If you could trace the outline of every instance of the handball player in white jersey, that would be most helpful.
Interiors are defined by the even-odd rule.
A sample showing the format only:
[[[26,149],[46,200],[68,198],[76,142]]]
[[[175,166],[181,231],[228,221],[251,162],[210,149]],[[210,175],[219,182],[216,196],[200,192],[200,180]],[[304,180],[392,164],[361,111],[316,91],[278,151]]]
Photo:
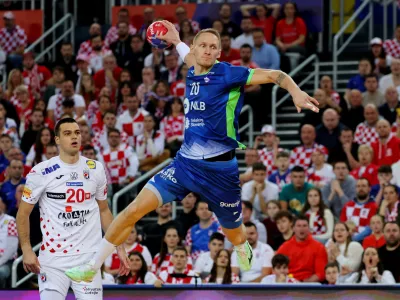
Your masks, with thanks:
[[[40,296],[41,300],[58,300],[65,299],[69,288],[72,288],[77,299],[103,299],[102,282],[100,272],[95,275],[91,283],[77,283],[70,280],[63,272],[78,262],[84,263],[92,258],[102,238],[102,229],[106,232],[113,219],[107,200],[107,182],[103,165],[97,161],[86,158],[79,154],[81,143],[81,133],[78,125],[74,119],[68,118],[59,121],[55,128],[55,140],[59,148],[60,155],[52,158],[37,165],[28,174],[17,216],[17,227],[21,246],[23,253],[23,262],[25,271],[38,274]],[[34,206],[39,201],[41,231],[43,236],[39,257],[33,252],[30,242],[30,227],[29,217]],[[125,274],[130,271],[125,251],[119,246],[118,253],[122,262],[120,273]]]

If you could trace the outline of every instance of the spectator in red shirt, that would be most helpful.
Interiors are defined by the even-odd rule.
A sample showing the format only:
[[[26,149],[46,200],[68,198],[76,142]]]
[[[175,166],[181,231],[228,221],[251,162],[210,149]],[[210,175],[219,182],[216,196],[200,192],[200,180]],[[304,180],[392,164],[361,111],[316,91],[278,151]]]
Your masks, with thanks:
[[[363,248],[365,249],[369,247],[379,248],[383,247],[386,243],[386,241],[384,237],[383,230],[384,222],[382,216],[378,215],[376,215],[371,218],[370,223],[370,227],[372,231],[372,234],[366,237],[363,242]]]
[[[303,19],[298,16],[298,11],[297,6],[295,2],[286,2],[283,7],[283,11],[285,18],[281,20],[277,23],[276,30],[276,39],[275,41],[280,51],[284,53],[287,52],[297,52],[301,54],[305,54],[305,41],[307,33],[307,28],[305,23]]]
[[[382,119],[377,122],[377,126],[376,126],[379,137],[377,141],[371,144],[371,146],[374,152],[373,164],[380,166],[381,165],[391,165],[397,162],[400,158],[400,140],[395,135],[391,133],[391,127],[388,121],[384,119]]]
[[[273,42],[272,36],[276,21],[279,16],[281,7],[280,3],[276,3],[272,4],[260,4],[256,5],[250,4],[246,5],[242,5],[240,9],[244,17],[250,17],[252,22],[254,26],[260,28],[264,30],[265,39],[268,44],[272,44]],[[255,7],[255,16],[251,16],[251,12]],[[270,14],[267,18],[268,10],[272,10]]]
[[[24,70],[22,74],[23,75],[25,84],[29,87],[32,94],[36,99],[41,97],[43,95],[47,85],[47,82],[52,76],[51,72],[44,66],[39,65],[35,63],[34,56],[32,52],[26,52],[23,57],[23,62]]]
[[[171,155],[173,158],[181,147],[184,135],[184,127],[185,117],[183,113],[183,106],[182,101],[178,98],[174,98],[171,103],[171,112],[167,116],[163,118],[160,124],[160,129],[164,134],[166,141],[166,147],[171,151]]]
[[[379,184],[378,177],[378,166],[372,163],[374,152],[370,146],[366,145],[361,145],[358,150],[358,154],[359,166],[358,168],[352,170],[350,174],[356,179],[362,178],[366,178],[369,182],[371,186],[374,185]]]
[[[325,276],[324,268],[328,261],[327,254],[323,244],[313,239],[310,233],[308,219],[303,216],[299,216],[295,221],[293,229],[295,235],[281,246],[276,253],[285,255],[290,259],[289,267],[289,271],[293,276],[296,279],[303,282],[320,282],[324,280]]]
[[[221,61],[228,62],[230,63],[235,60],[239,60],[241,58],[239,50],[231,48],[231,38],[229,34],[225,32],[224,31],[221,35],[221,55],[219,59]]]
[[[105,86],[111,89],[111,99],[113,103],[115,100],[115,96],[118,85],[118,79],[122,70],[116,63],[116,59],[114,55],[110,54],[103,58],[103,68],[94,74],[94,80],[97,93]]]
[[[179,97],[182,101],[185,97],[186,82],[186,78],[188,71],[188,67],[186,64],[182,64],[181,68],[180,66],[180,71],[181,79],[176,81],[171,84],[170,89],[170,94],[176,97]]]

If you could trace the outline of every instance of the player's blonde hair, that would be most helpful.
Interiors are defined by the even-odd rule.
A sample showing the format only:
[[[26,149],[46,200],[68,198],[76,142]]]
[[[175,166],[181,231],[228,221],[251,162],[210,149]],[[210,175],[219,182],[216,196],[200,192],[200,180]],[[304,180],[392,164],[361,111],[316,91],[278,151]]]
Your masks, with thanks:
[[[215,35],[218,39],[219,44],[219,48],[221,48],[221,39],[220,35],[218,31],[212,28],[208,28],[206,29],[200,30],[195,36],[193,40],[193,44],[194,44],[201,34],[208,33]]]

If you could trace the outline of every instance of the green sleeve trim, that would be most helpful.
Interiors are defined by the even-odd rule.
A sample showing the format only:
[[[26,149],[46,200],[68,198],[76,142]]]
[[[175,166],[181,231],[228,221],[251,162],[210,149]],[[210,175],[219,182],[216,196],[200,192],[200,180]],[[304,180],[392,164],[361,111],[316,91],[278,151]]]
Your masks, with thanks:
[[[247,77],[246,85],[249,85],[251,81],[255,71],[254,69],[250,69],[249,72],[248,79]]]

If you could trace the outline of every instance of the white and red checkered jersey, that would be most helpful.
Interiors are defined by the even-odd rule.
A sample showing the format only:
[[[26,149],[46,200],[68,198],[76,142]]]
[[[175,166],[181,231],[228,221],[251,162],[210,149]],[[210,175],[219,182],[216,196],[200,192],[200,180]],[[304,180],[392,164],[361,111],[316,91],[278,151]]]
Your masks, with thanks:
[[[307,148],[303,145],[297,147],[292,150],[290,157],[290,166],[291,168],[295,166],[302,166],[306,171],[311,165],[311,155],[314,151],[316,149],[322,149],[322,151],[326,151],[323,153],[327,153],[328,151],[324,146],[316,143],[314,143],[311,148]]]
[[[392,209],[391,209],[387,206],[385,210],[385,222],[397,222],[398,212],[399,207],[400,203],[400,202],[398,199],[393,205]]]
[[[260,160],[265,166],[267,170],[267,177],[271,175],[273,171],[277,170],[277,167],[275,166],[274,157],[274,153],[273,149],[269,149],[266,147],[262,148],[264,149],[258,150],[258,152]],[[278,152],[283,151],[283,149],[279,147]]]
[[[91,123],[96,114],[99,110],[99,104],[97,100],[93,101],[91,101],[88,106],[86,111],[87,117]]]
[[[196,278],[193,277],[179,278],[172,277],[171,274],[174,272],[162,271],[159,275],[160,280],[165,284],[196,284]],[[191,270],[189,271],[184,271],[183,274],[185,274],[189,276],[193,276],[197,275]],[[197,284],[201,284],[202,283],[201,278],[197,278],[198,281]]]
[[[200,26],[198,22],[190,19],[187,21],[190,21],[192,28],[195,34],[199,32],[200,30]],[[179,23],[174,23],[174,25],[178,32],[180,31],[180,27]]]
[[[33,205],[39,202],[40,216],[40,225],[43,237],[42,244],[40,250],[40,256],[58,256],[75,255],[83,253],[91,253],[95,252],[102,239],[102,232],[98,201],[107,201],[107,182],[103,165],[97,161],[81,156],[75,164],[65,164],[58,155],[33,167],[28,176],[21,200]]]
[[[23,73],[22,74],[24,78],[24,84],[27,85],[32,93],[40,95],[43,95],[45,90],[47,86],[47,82],[52,76],[51,72],[44,66],[39,65],[35,64],[31,70],[24,69]]]
[[[235,284],[240,283],[240,279],[239,276],[234,273],[231,273],[231,280],[232,284]],[[216,281],[212,283],[220,284],[223,284],[223,278],[216,278]],[[210,282],[211,275],[210,275],[206,277],[205,280],[206,283],[210,283],[209,280]]]
[[[377,207],[375,201],[369,201],[365,203],[361,203],[353,201],[348,201],[345,205],[342,210],[340,218],[342,222],[352,221],[356,226],[355,232],[360,233],[364,231],[366,227],[368,227],[370,223],[370,219],[377,213]]]
[[[105,46],[108,48],[109,48],[112,43],[118,40],[118,31],[117,26],[112,26],[108,31],[104,41]],[[132,35],[136,34],[137,30],[135,27],[130,24],[129,25],[129,34]]]
[[[183,113],[182,113],[177,116],[175,116],[175,117],[171,115],[164,117],[160,123],[160,129],[163,133],[166,139],[170,138],[174,136],[178,136],[178,140],[181,141],[183,140],[184,132],[184,125],[185,117]]]
[[[329,183],[335,176],[333,172],[333,167],[329,164],[325,163],[321,169],[320,170],[316,170],[314,166],[313,166],[307,170],[306,169],[307,182],[314,184],[322,184],[324,185]]]
[[[109,149],[110,146],[109,146],[106,126],[104,125],[102,130],[96,133],[95,134],[92,140],[92,142],[95,148],[97,153],[99,153]],[[121,133],[120,131],[120,140],[121,144],[125,144],[128,145],[128,137],[127,133],[122,131]]]
[[[356,180],[362,178],[366,178],[369,182],[370,186],[377,184],[379,184],[378,175],[378,166],[371,163],[372,164],[370,164],[366,166],[361,166],[357,169],[353,169],[350,173]]]
[[[27,130],[29,126],[30,122],[30,117],[32,113],[33,109],[34,101],[30,97],[29,101],[30,101],[28,105],[24,108],[22,106],[20,102],[19,101],[15,107],[18,117],[21,122],[20,127],[23,122],[25,130]]]
[[[150,133],[150,137],[146,140],[143,134],[142,134],[137,137],[136,148],[137,153],[140,160],[145,158],[154,157],[155,157],[162,154],[164,150],[165,146],[165,139],[164,134],[160,131],[158,129],[158,131]]]
[[[179,80],[172,83],[170,89],[170,94],[172,95],[183,99],[185,96],[185,92],[186,84],[182,81],[184,80]]]
[[[48,111],[51,110],[54,112],[54,117],[56,123],[60,118],[63,112],[62,102],[63,102],[65,98],[64,98],[62,94],[60,93],[61,94],[54,95],[50,97],[49,102],[47,108]],[[78,108],[85,107],[85,101],[81,95],[75,94],[74,94],[72,98],[74,100],[75,106],[73,107]]]
[[[86,55],[88,57],[92,54],[93,50],[93,49],[91,45],[91,41],[89,38],[89,40],[82,42],[78,51],[78,56],[81,55]],[[103,49],[108,50],[108,47],[104,45],[103,44]]]
[[[18,47],[26,47],[27,45],[27,36],[24,29],[23,30],[20,26],[16,25],[14,29],[10,31],[9,32],[6,28],[2,28],[0,31],[0,45],[4,52],[5,51],[7,55],[11,53],[16,51]]]
[[[160,253],[158,253],[154,258],[151,267],[151,272],[157,275],[164,271],[171,272],[173,272],[174,267],[173,266],[171,259],[172,255],[168,253],[165,257],[160,266],[158,266],[160,259]],[[193,269],[193,262],[190,256],[188,256],[188,259],[185,271],[188,271]]]
[[[326,233],[327,231],[327,229],[324,218],[320,216],[320,215],[317,211],[314,215],[310,208],[306,213],[306,216],[309,220],[310,224],[310,233],[313,235],[321,235]],[[310,220],[310,217],[311,218],[313,219]]]
[[[121,131],[125,132],[128,136],[128,141],[129,145],[135,148],[138,136],[143,133],[144,127],[144,117],[148,115],[148,112],[143,109],[139,108],[136,114],[132,117],[129,111],[125,111],[122,115],[119,116],[116,124],[116,128]]]
[[[0,128],[0,135],[5,134],[9,135],[13,141],[13,146],[19,148],[20,148],[20,142],[17,133],[13,130],[4,126],[2,130]]]
[[[378,140],[379,136],[374,125],[374,127],[369,126],[366,122],[361,122],[356,128],[355,134],[354,141],[360,145],[365,144],[370,145]]]
[[[15,218],[11,216],[6,214],[2,214],[0,217],[0,260],[5,260],[1,259],[4,254],[5,253],[6,253],[8,247],[12,247],[7,243],[10,241],[9,238],[18,238],[17,228]],[[5,259],[7,261],[4,262],[6,262],[12,258],[16,258],[17,256],[18,241],[16,241],[16,246],[13,250],[10,254],[9,253],[10,257]],[[1,267],[2,263],[0,263]]]
[[[389,55],[395,58],[400,58],[400,43],[395,37],[394,39],[388,40],[386,40],[383,44],[383,48],[385,49],[386,55]]]
[[[106,169],[109,172],[112,184],[124,184],[127,178],[129,177],[133,180],[136,176],[138,171],[139,163],[138,159],[136,154],[131,147],[125,144],[120,144],[117,150],[111,150],[110,148],[106,150],[101,153],[101,161],[103,162]]]
[[[129,257],[129,254],[135,251],[141,253],[148,267],[150,267],[152,263],[152,258],[150,253],[147,247],[143,245],[139,244],[135,242],[135,243],[125,248],[127,254]],[[104,263],[104,265],[112,270],[116,270],[119,269],[120,265],[120,260],[118,256],[116,249],[110,256],[108,256]]]

